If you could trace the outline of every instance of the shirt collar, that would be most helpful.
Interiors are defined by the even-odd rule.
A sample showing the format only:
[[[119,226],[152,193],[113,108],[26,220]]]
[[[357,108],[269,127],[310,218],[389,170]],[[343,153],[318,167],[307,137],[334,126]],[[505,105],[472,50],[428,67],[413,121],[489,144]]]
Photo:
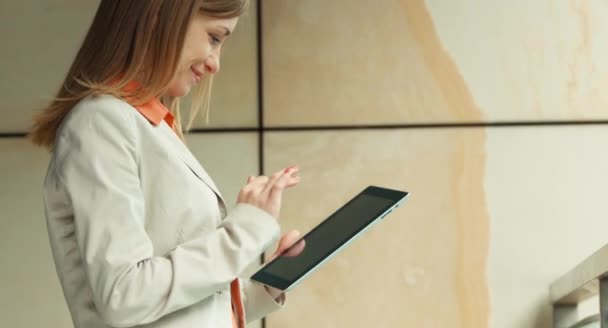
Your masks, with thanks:
[[[144,117],[154,125],[157,126],[164,120],[172,129],[175,119],[173,114],[156,98],[155,98],[150,101],[144,104],[138,106],[134,106]]]
[[[156,126],[160,125],[163,120],[172,128],[174,127],[174,123],[175,119],[174,116],[158,98],[154,98],[146,103],[142,104],[138,106],[134,106],[146,119]],[[135,81],[131,81],[125,86],[124,90],[127,91],[131,90],[137,87],[138,83]],[[128,97],[126,101],[131,101]]]

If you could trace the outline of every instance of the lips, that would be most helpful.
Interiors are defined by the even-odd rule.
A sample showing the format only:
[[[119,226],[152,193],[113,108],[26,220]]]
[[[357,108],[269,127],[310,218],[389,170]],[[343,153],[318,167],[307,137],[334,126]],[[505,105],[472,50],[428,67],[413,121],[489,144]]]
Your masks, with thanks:
[[[192,67],[191,66],[191,70],[195,76],[196,81],[199,82],[201,80],[203,73],[197,70],[196,68]]]

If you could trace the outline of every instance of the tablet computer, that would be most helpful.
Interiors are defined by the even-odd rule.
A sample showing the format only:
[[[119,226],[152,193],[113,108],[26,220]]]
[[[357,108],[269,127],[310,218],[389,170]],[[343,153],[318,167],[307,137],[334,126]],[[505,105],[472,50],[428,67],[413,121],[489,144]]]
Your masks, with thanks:
[[[379,221],[402,203],[409,196],[408,192],[396,190],[375,186],[369,186],[362,191],[299,240],[305,240],[305,247],[301,254],[295,257],[279,256],[265,265],[254,274],[251,279],[260,283],[286,291],[291,289],[311,273],[375,223]],[[299,241],[293,244],[298,245]]]

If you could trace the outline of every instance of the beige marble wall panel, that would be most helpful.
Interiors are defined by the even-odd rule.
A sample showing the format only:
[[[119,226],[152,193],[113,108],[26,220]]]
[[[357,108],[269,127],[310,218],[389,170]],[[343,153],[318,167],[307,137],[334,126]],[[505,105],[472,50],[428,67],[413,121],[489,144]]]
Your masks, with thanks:
[[[263,5],[264,86],[265,90],[265,123],[270,126],[281,125],[384,124],[410,122],[467,120],[476,114],[451,102],[460,96],[459,90],[463,87],[456,67],[442,49],[423,1],[410,1],[415,4],[412,12],[403,9],[398,1],[373,2],[361,0],[350,1],[342,0],[328,2],[319,0],[303,1],[268,0]]]
[[[83,40],[100,1],[56,0],[47,0],[42,2],[24,1],[4,1],[0,3],[0,42],[3,46],[0,52],[0,96],[3,101],[0,112],[3,118],[0,122],[0,132],[24,132],[30,127],[32,114],[46,105],[55,95],[67,71]],[[257,70],[256,1],[252,1],[249,12],[241,20],[234,35],[230,37],[223,50],[220,74],[215,78],[212,101],[209,127],[254,127],[258,125]],[[195,127],[205,127],[204,120],[200,116]]]
[[[577,1],[569,0],[502,1],[498,0],[427,0],[427,4],[443,46],[458,66],[486,119],[490,121],[515,120],[546,120],[607,119],[608,93],[604,91],[608,83],[608,63],[605,59],[608,53],[608,22],[605,18],[608,11],[608,3],[600,0]]]
[[[606,231],[608,227],[606,194],[608,158],[608,132],[604,126],[590,127],[522,128],[516,129],[490,129],[487,134],[487,162],[485,184],[487,204],[492,218],[488,275],[492,304],[492,328],[526,328],[551,327],[551,316],[549,302],[549,285],[608,242]],[[594,311],[598,311],[597,302]]]
[[[484,129],[467,130],[438,130],[269,133],[265,140],[265,160],[267,174],[293,163],[301,165],[302,184],[286,193],[281,221],[284,232],[295,228],[305,233],[367,185],[378,185],[411,191],[411,197],[405,204],[303,282],[296,290],[290,293],[287,309],[268,318],[268,327],[467,327],[488,327],[489,311],[489,293],[486,281],[486,264],[489,240],[489,224],[483,187],[485,170]]]
[[[603,18],[608,11],[608,4],[604,1],[541,0],[537,1],[463,0],[392,0],[371,2],[363,0],[309,1],[267,0],[263,6],[265,106],[265,123],[272,126],[374,124],[542,120],[606,119],[608,115],[604,109],[608,103],[608,93],[601,91],[608,82],[608,64],[604,59],[608,53],[608,22]],[[462,104],[459,97],[468,93],[475,99],[475,111]]]
[[[2,46],[0,53],[0,97],[2,101],[0,108],[0,132],[24,132],[31,126],[31,116],[50,101],[55,95],[87,31],[100,1],[60,0],[47,0],[45,1],[0,1],[0,42]]]
[[[48,162],[48,153],[29,145],[26,141],[19,139],[5,139],[0,141],[0,207],[2,211],[0,218],[0,260],[1,264],[0,275],[1,286],[0,299],[0,313],[3,327],[42,327],[57,328],[68,327],[72,325],[55,270],[49,245],[42,199],[42,185]]]

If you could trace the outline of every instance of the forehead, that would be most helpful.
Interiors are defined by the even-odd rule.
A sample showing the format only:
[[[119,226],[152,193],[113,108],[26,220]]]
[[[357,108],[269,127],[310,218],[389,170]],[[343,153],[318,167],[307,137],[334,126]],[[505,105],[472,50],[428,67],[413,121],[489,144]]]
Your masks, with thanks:
[[[219,28],[226,27],[230,32],[234,31],[238,21],[238,17],[232,18],[219,18],[208,16],[203,14],[199,14],[194,17],[194,23],[202,27],[208,28],[212,28],[216,27]]]

